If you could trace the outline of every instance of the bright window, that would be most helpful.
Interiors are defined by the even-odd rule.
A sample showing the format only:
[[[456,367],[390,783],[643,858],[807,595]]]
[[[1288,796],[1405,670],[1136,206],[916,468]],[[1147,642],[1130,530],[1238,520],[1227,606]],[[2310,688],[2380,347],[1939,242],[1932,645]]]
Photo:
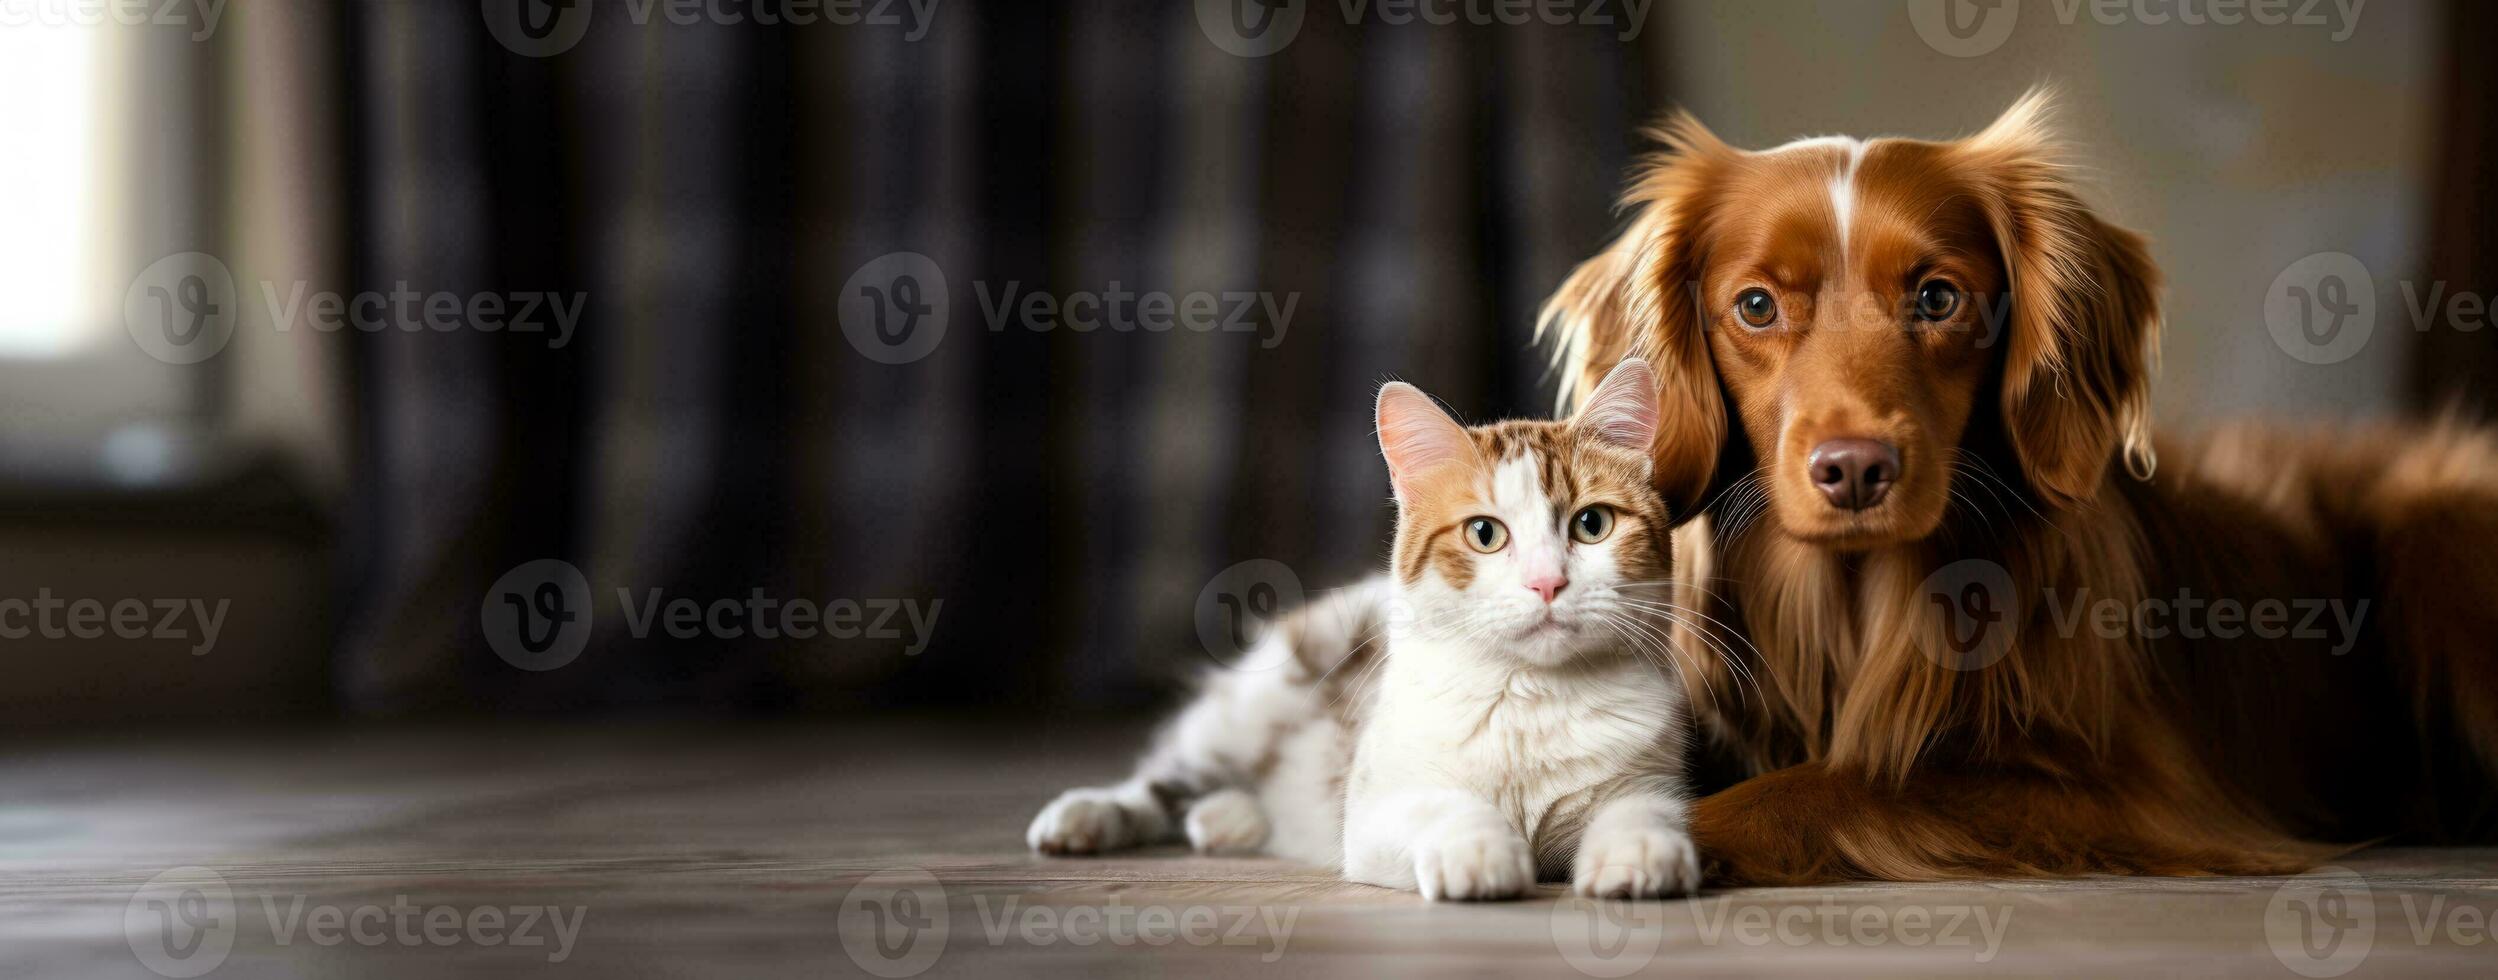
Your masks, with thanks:
[[[101,26],[23,24],[0,27],[0,358],[57,358],[92,344],[112,328],[120,292],[98,275],[106,236],[98,192],[103,177],[100,138]]]

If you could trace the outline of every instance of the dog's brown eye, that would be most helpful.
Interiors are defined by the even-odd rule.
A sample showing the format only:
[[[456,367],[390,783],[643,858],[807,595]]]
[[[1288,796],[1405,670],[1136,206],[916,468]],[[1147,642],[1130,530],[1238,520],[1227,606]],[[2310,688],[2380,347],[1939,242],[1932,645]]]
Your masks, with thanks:
[[[1956,310],[1961,301],[1961,294],[1957,288],[1944,280],[1929,280],[1921,286],[1916,297],[1917,315],[1925,321],[1939,321],[1949,318]]]
[[[1777,306],[1775,301],[1765,289],[1753,288],[1744,291],[1736,298],[1736,311],[1746,324],[1755,328],[1763,328],[1773,324],[1777,315]]]
[[[1487,554],[1497,552],[1505,546],[1508,536],[1505,526],[1497,520],[1486,517],[1478,517],[1466,521],[1463,532],[1468,544],[1476,551]]]

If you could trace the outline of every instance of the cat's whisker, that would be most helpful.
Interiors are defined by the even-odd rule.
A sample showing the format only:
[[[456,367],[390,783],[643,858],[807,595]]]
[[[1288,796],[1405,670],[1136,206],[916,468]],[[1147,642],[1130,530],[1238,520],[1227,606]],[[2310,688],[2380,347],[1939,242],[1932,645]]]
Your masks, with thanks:
[[[1717,657],[1741,685],[1749,684],[1755,697],[1766,700],[1758,681],[1743,657],[1739,656],[1725,637],[1717,636],[1717,631],[1704,628],[1688,617],[1697,616],[1725,630],[1729,627],[1706,614],[1675,605],[1625,597],[1623,602],[1667,619],[1696,635]],[[1758,658],[1761,652],[1744,638],[1730,630],[1729,634],[1734,642],[1740,642]]]
[[[1729,675],[1739,692],[1747,687],[1751,688],[1754,697],[1760,698],[1765,696],[1760,692],[1758,682],[1748,667],[1738,658],[1734,657],[1722,643],[1692,624],[1677,621],[1684,629],[1699,636],[1705,646],[1709,647],[1720,663],[1726,667]]]
[[[1353,638],[1333,663],[1312,682],[1313,686],[1321,685],[1354,658],[1357,652],[1381,638],[1393,623],[1384,615],[1378,617],[1372,625]],[[1360,613],[1342,611],[1342,605],[1335,603],[1312,603],[1304,606],[1301,615],[1309,616],[1330,615],[1352,616]],[[1325,590],[1330,595],[1366,586],[1359,585]],[[1303,638],[1307,638],[1315,630],[1303,630]],[[1373,656],[1373,662],[1384,658],[1384,656]],[[1321,609],[1329,610],[1322,614]]]
[[[1759,484],[1757,475],[1746,475],[1730,485],[1705,513],[1716,514],[1722,532],[1731,534],[1741,522],[1743,512],[1749,508],[1755,491]]]
[[[1965,505],[1970,513],[1977,517],[1988,529],[1990,533],[1994,530],[1993,522],[1985,508],[1963,491],[1947,484],[1946,489],[1947,495],[1953,500]]]
[[[1617,630],[1617,634],[1645,658],[1663,656],[1675,662],[1677,674],[1688,679],[1697,679],[1704,694],[1714,703],[1718,698],[1708,672],[1700,669],[1701,663],[1687,648],[1673,640],[1670,635],[1656,631],[1655,625],[1621,617],[1617,614],[1607,614],[1619,623],[1633,627],[1653,641],[1655,646],[1651,647]]]
[[[1599,619],[1611,622],[1617,626],[1635,631],[1660,643],[1671,644],[1671,637],[1660,625],[1637,617],[1611,611],[1606,611],[1599,614]]]
[[[1626,595],[1623,601],[1644,604],[1671,614],[1696,617],[1724,632],[1723,638],[1739,642],[1757,658],[1762,656],[1761,652],[1738,630],[1723,621],[1700,610],[1682,605],[1667,599],[1649,599]]]
[[[2016,490],[1982,458],[1954,448],[1949,455],[1955,471],[1968,473],[1992,494],[1998,487],[2003,492],[2003,496],[2019,504],[2035,518],[2043,522],[2047,519],[2024,496]],[[2009,516],[2011,510],[2007,507],[2004,512]]]
[[[1709,513],[1713,508],[1750,484],[1757,483],[1767,469],[1767,463],[1729,483],[1725,489],[1697,509],[1697,513]]]
[[[1722,536],[1729,540],[1737,538],[1748,532],[1759,517],[1766,513],[1771,503],[1770,490],[1764,467],[1756,470],[1737,481],[1721,496],[1729,498],[1722,509],[1726,516]]]
[[[1960,488],[1961,480],[1956,477],[1968,475],[1967,483],[1985,492],[1995,508],[2009,518],[2013,516],[1996,489],[1978,476],[1976,471],[1955,460],[1950,468],[1955,477],[1947,487],[1954,497],[1966,503],[1971,511],[1987,522],[1991,531],[1992,522],[1986,518],[1986,510],[1975,497]]]
[[[1677,612],[1681,615],[1693,615],[1724,631],[1721,635],[1713,630],[1700,630],[1710,632],[1720,642],[1727,640],[1739,642],[1756,657],[1761,657],[1761,647],[1757,647],[1744,637],[1744,630],[1738,630],[1727,622],[1688,605],[1682,605],[1668,597],[1640,597],[1636,595],[1624,595],[1625,602],[1649,602],[1650,607],[1659,607],[1667,612]],[[1688,585],[1694,590],[1722,602],[1727,602],[1699,582],[1625,582],[1622,587],[1664,587],[1668,590],[1677,585]]]
[[[1683,653],[1683,663],[1675,664],[1675,674],[1688,678],[1696,675],[1703,688],[1714,702],[1715,694],[1705,673],[1697,670],[1697,663],[1668,638],[1654,631],[1653,627],[1617,613],[1606,612],[1598,614],[1599,622],[1606,626],[1630,651],[1638,655],[1653,668],[1658,666],[1656,658],[1661,655],[1671,658],[1673,652]],[[1660,677],[1666,677],[1660,669]],[[1635,629],[1639,636],[1632,635]]]
[[[1355,654],[1375,639],[1381,630],[1375,629],[1370,631],[1363,637],[1355,639],[1339,658],[1312,682],[1313,686],[1321,685],[1345,665],[1355,659]],[[1373,661],[1384,658],[1375,655]]]
[[[1355,678],[1341,687],[1329,701],[1328,710],[1332,712],[1339,707],[1344,699],[1355,692],[1368,689],[1381,671],[1388,658],[1387,651],[1383,648],[1362,668]]]
[[[1661,662],[1656,654],[1638,645],[1627,636],[1617,633],[1617,637],[1632,651],[1637,655],[1637,659],[1666,683],[1680,686],[1683,682],[1680,678],[1685,672],[1678,668],[1669,673],[1667,668],[1676,666],[1669,663]],[[1704,677],[1702,682],[1705,688],[1707,682]]]

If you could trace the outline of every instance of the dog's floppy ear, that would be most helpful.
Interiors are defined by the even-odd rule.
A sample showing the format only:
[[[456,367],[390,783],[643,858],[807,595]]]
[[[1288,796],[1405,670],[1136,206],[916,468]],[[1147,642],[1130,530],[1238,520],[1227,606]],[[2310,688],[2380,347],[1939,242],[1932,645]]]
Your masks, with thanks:
[[[2147,480],[2156,462],[2150,440],[2150,385],[2157,366],[2160,325],[2159,276],[2140,236],[2102,221],[2072,192],[2048,118],[2050,93],[2034,89],[1985,130],[1961,142],[1956,149],[1986,192],[1981,197],[2005,264],[2010,302],[2002,391],[2004,423],[2026,478],[2048,504],[2072,506],[2093,500],[2120,449],[2131,473]]]
[[[1705,336],[1706,321],[1692,294],[1702,272],[1695,240],[1713,202],[1712,189],[1726,163],[1739,155],[1687,114],[1679,113],[1650,134],[1666,148],[1645,163],[1622,202],[1637,217],[1611,245],[1576,268],[1546,304],[1538,317],[1537,339],[1553,338],[1555,366],[1563,373],[1558,411],[1583,403],[1617,364],[1629,357],[1646,358],[1658,380],[1658,422],[1652,449],[1652,480],[1678,522],[1693,515],[1711,483],[1726,433],[1727,417]]]

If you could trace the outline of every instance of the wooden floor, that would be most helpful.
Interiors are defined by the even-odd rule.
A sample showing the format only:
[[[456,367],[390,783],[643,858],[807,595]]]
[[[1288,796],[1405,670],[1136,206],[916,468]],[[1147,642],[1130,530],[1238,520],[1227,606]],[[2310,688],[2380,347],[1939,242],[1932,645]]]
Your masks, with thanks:
[[[2373,851],[2346,860],[2350,874],[2277,879],[2027,882],[1731,891],[1679,902],[1599,905],[1560,899],[1557,887],[1528,902],[1442,907],[1276,862],[1160,852],[1108,860],[1032,858],[1018,842],[1026,818],[1055,788],[1117,776],[1135,735],[1069,726],[986,727],[921,724],[849,729],[533,729],[23,742],[0,757],[0,977],[521,976],[644,977],[1049,976],[1088,977],[1533,975],[1579,977],[1789,974],[1828,978],[1982,973],[2039,976],[2498,976],[2498,851]]]

